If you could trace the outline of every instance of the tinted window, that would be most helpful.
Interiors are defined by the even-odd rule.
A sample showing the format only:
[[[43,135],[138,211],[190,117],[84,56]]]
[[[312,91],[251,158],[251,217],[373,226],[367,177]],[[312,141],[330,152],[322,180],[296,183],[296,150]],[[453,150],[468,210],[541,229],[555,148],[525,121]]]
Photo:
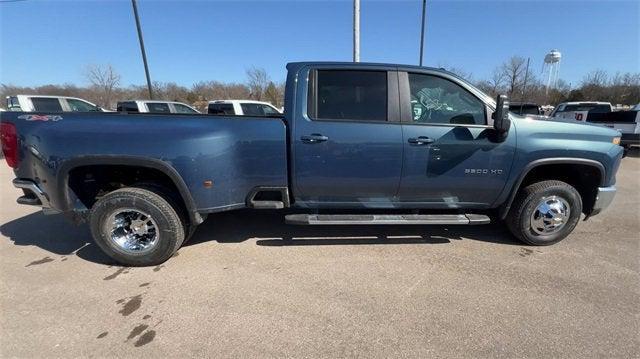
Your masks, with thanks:
[[[275,115],[280,115],[280,112],[276,110],[272,107],[267,105],[261,105],[262,109],[262,110],[266,116]]]
[[[58,98],[46,98],[33,97],[31,100],[33,104],[35,111],[42,112],[62,112],[62,108]]]
[[[170,113],[170,109],[168,104],[166,103],[147,103],[147,107],[149,112],[152,113]]]
[[[72,111],[77,112],[92,112],[99,111],[97,107],[90,104],[84,101],[79,100],[75,99],[67,99],[67,103]]]
[[[176,113],[188,114],[192,114],[199,113],[186,105],[178,104],[173,104],[175,109]]]
[[[307,112],[311,118],[318,119],[350,120],[365,121],[387,121],[387,74],[383,71],[322,70],[317,70],[310,82],[310,107]]]
[[[538,106],[534,105],[522,105],[514,104],[509,106],[509,111],[518,114],[525,114],[538,115],[540,114]]]
[[[14,96],[7,98],[7,109],[10,111],[22,111],[21,107],[20,106],[18,98]]]
[[[235,115],[235,112],[232,104],[216,103],[218,104],[209,104],[208,107],[208,114],[221,115]]]
[[[139,112],[138,106],[137,106],[136,102],[131,101],[129,102],[119,102],[117,105],[117,111],[120,112],[124,112],[122,111],[129,112]]]
[[[569,112],[584,111],[588,111],[591,113],[607,113],[612,111],[609,105],[587,104],[580,104],[576,105],[567,105],[562,109],[557,112]]]
[[[481,101],[464,88],[451,81],[435,76],[419,74],[409,74],[409,78],[411,102],[413,121],[417,123],[433,123],[478,125],[482,125],[486,124],[485,113],[485,106]]]
[[[262,109],[261,105],[255,104],[244,103],[240,104],[243,114],[243,115],[248,116],[264,116],[264,113]]]

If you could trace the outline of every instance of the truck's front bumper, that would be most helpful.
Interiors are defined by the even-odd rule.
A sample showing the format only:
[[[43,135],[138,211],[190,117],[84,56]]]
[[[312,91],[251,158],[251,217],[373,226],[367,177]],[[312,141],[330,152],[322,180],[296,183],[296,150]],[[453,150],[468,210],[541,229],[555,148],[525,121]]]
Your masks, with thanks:
[[[611,186],[609,187],[599,187],[594,205],[592,210],[589,216],[597,215],[609,206],[612,202],[615,196],[616,192],[616,186]]]
[[[50,204],[49,199],[46,193],[34,182],[30,180],[14,179],[13,182],[14,187],[18,188],[23,190],[24,195],[18,198],[17,203],[21,204],[38,206],[42,207],[44,213],[47,214],[59,213],[59,211],[52,208]]]

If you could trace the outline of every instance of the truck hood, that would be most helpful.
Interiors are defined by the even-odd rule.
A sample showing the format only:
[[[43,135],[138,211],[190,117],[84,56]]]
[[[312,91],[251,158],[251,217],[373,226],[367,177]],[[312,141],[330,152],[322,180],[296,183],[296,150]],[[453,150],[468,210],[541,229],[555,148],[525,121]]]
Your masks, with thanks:
[[[563,138],[572,139],[581,136],[588,138],[610,141],[615,137],[622,136],[619,131],[606,127],[602,124],[583,122],[572,120],[566,120],[548,117],[544,119],[526,116],[512,115],[512,120],[518,128],[525,128],[535,133],[542,134],[546,133],[556,138]]]

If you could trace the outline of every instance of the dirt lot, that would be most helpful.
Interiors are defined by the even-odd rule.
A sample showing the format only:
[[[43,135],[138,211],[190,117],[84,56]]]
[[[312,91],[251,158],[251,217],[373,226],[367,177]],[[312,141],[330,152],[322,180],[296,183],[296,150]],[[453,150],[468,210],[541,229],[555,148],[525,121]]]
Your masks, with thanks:
[[[528,247],[514,241],[502,226],[462,227],[294,227],[284,225],[280,215],[273,213],[233,213],[211,216],[191,241],[166,264],[149,268],[124,268],[112,264],[92,242],[86,226],[76,227],[58,216],[44,216],[34,208],[14,204],[19,192],[10,186],[12,175],[5,163],[0,164],[0,305],[0,357],[155,356],[280,357],[415,357],[442,356],[465,357],[640,357],[640,159],[637,151],[624,160],[618,179],[618,196],[608,211],[581,224],[569,239],[550,247]]]

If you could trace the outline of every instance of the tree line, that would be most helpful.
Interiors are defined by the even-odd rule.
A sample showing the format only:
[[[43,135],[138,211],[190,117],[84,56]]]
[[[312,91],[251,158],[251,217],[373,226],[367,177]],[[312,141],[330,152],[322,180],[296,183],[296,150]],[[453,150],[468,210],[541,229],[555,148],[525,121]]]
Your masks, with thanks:
[[[613,104],[632,105],[640,103],[640,73],[630,73],[632,72],[610,74],[603,70],[595,70],[586,74],[578,84],[574,86],[561,79],[558,80],[556,86],[551,88],[547,91],[544,79],[536,75],[531,65],[527,70],[527,61],[524,57],[513,56],[495,68],[488,78],[474,81],[472,74],[468,73],[461,69],[453,68],[449,70],[475,83],[480,89],[494,97],[498,94],[507,94],[511,101],[523,101],[532,102],[542,105],[556,105],[562,102],[573,101],[605,101]]]
[[[610,74],[603,70],[595,70],[585,75],[578,85],[574,86],[560,79],[555,87],[546,92],[545,80],[536,75],[531,65],[527,70],[525,57],[513,56],[495,68],[488,78],[475,80],[472,74],[460,68],[444,66],[446,69],[468,80],[490,95],[507,94],[512,101],[522,101],[532,102],[542,105],[554,105],[567,101],[607,101],[613,104],[632,105],[640,103],[640,73],[620,73]],[[153,82],[152,87],[154,99],[184,102],[192,105],[200,110],[205,112],[208,100],[223,99],[249,99],[269,102],[278,108],[284,105],[284,81],[272,81],[263,68],[253,67],[246,70],[246,80],[242,83],[226,83],[218,81],[200,81],[188,87],[172,82]],[[121,86],[122,78],[111,65],[90,65],[83,72],[89,86],[79,86],[71,84],[26,87],[4,84],[0,85],[0,96],[4,97],[17,94],[32,94],[70,96],[86,99],[104,108],[114,109],[117,101],[132,99],[148,99],[148,90],[146,86],[133,85],[126,87]]]
[[[246,70],[246,83],[225,83],[218,81],[202,81],[195,83],[190,87],[183,86],[173,82],[152,82],[152,89],[154,100],[178,101],[189,104],[205,113],[208,101],[218,99],[249,99],[269,102],[278,107],[282,107],[284,103],[284,82],[272,82],[265,69],[253,67]],[[147,86],[133,85],[125,87],[121,86],[122,78],[111,65],[89,65],[84,72],[84,76],[89,84],[88,86],[78,86],[74,84],[48,85],[33,87],[16,86],[4,84],[0,84],[0,95],[3,99],[7,96],[19,94],[25,94],[67,96],[82,98],[94,103],[106,109],[115,109],[117,102],[127,100],[148,99],[148,91]]]

